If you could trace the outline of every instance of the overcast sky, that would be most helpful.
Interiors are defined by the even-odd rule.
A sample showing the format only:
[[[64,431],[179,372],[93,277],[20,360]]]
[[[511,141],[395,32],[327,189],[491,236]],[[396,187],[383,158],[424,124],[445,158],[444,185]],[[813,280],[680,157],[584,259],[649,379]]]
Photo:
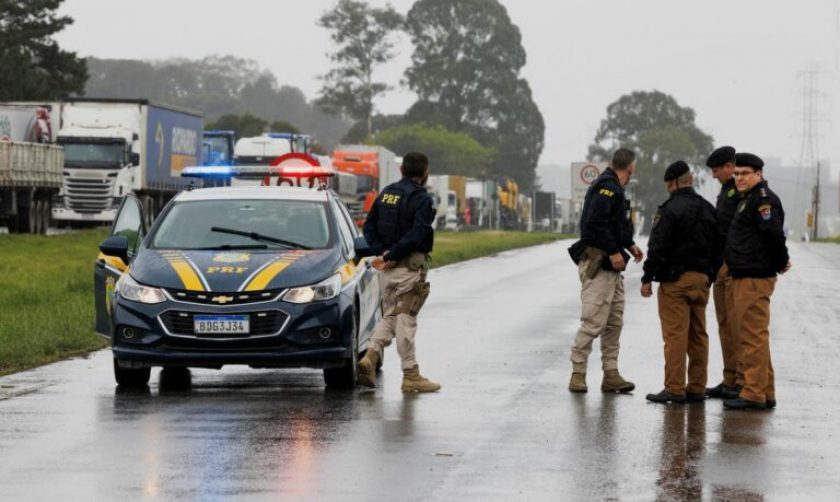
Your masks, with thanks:
[[[694,108],[699,126],[714,137],[717,145],[726,144],[767,157],[780,157],[785,164],[797,163],[800,157],[803,83],[797,74],[815,62],[821,66],[820,155],[840,166],[840,142],[835,139],[840,129],[840,67],[840,30],[838,26],[840,2],[830,0],[786,1],[746,0],[709,0],[702,2],[663,0],[562,0],[504,0],[510,16],[521,31],[529,60],[522,73],[529,81],[546,122],[546,144],[541,164],[565,164],[583,157],[608,104],[630,91],[656,89],[673,95],[681,105]],[[230,54],[255,60],[275,73],[280,83],[298,86],[312,99],[320,85],[316,77],[328,70],[329,33],[314,24],[321,13],[336,3],[332,0],[240,0],[235,3],[199,0],[66,0],[61,10],[75,19],[75,24],[56,37],[62,46],[87,57],[157,59],[176,57],[199,58],[212,54]],[[399,57],[380,72],[380,78],[398,87],[412,49],[404,35]],[[415,97],[405,89],[390,93],[377,104],[380,112],[400,113],[413,103]],[[414,0],[394,0],[390,3],[405,14]]]

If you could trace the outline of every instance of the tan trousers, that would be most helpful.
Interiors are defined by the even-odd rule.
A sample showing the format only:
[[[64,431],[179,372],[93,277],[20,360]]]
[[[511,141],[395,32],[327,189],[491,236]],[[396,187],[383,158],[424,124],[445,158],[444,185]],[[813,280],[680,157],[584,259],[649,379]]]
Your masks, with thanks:
[[[735,321],[740,340],[741,363],[744,375],[744,386],[740,393],[741,398],[755,402],[764,402],[768,399],[775,400],[774,372],[771,360],[769,337],[770,305],[770,298],[774,291],[776,278],[753,278],[733,279],[735,307]]]
[[[406,313],[397,313],[397,307],[400,296],[411,291],[417,282],[425,279],[428,269],[424,262],[425,256],[420,254],[419,258],[420,266],[415,259],[411,269],[407,265],[379,271],[380,290],[382,301],[382,318],[375,328],[367,348],[380,351],[391,344],[392,340],[396,337],[396,348],[401,359],[402,369],[409,369],[418,365],[415,354],[415,336],[417,328],[417,317]]]
[[[724,264],[719,271],[713,287],[713,291],[715,310],[723,359],[723,383],[728,386],[743,385],[743,372],[739,365],[739,357],[740,345],[736,328],[734,324],[734,289],[728,267]]]
[[[669,393],[677,395],[694,394],[704,394],[707,381],[708,346],[708,337],[705,327],[706,308],[709,297],[709,277],[705,274],[689,271],[683,273],[676,282],[661,283],[657,292],[658,306],[664,344],[665,370],[665,388]],[[686,357],[688,357],[688,385],[686,385]]]
[[[584,273],[588,260],[580,260],[579,265],[579,276],[582,285],[581,296],[582,307],[581,324],[571,349],[571,358],[574,372],[585,373],[594,340],[600,336],[601,342],[602,370],[618,370],[619,338],[623,324],[624,302],[624,287],[622,273],[600,269],[594,278],[587,278]]]

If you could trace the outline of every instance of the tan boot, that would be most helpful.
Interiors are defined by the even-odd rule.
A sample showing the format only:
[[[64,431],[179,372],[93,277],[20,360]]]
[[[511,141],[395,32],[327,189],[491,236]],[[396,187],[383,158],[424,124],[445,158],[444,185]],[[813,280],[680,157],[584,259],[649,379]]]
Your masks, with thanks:
[[[365,353],[364,357],[359,361],[358,366],[357,380],[358,384],[369,387],[375,387],[376,383],[376,369],[380,358],[379,351],[370,347]]]
[[[634,383],[624,380],[617,370],[605,370],[601,388],[602,392],[616,392],[625,393],[633,391],[635,387]]]
[[[586,382],[586,373],[578,372],[573,372],[571,378],[569,385],[569,390],[574,393],[586,393],[588,389]]]
[[[417,365],[412,368],[403,370],[404,374],[402,385],[402,392],[437,392],[441,387],[438,383],[432,382],[420,375],[419,368]]]

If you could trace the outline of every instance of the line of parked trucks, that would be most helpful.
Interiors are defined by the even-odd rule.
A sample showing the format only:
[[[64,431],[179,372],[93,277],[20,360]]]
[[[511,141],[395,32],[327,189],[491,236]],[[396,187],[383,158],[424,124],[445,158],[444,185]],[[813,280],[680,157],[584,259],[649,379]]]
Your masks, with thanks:
[[[204,131],[201,113],[142,100],[73,98],[63,102],[24,102],[0,103],[0,225],[5,221],[10,232],[43,233],[53,224],[105,223],[112,221],[124,195],[134,193],[151,219],[175,193],[201,181],[180,176],[184,167],[197,165],[218,166],[268,164],[281,155],[292,152],[310,153],[311,138],[305,134],[273,133],[237,139],[233,131]],[[507,178],[498,183],[452,175],[430,176],[428,185],[437,204],[437,228],[455,230],[466,227],[530,229],[533,222],[532,199],[520,193],[517,184]],[[368,145],[338,145],[330,156],[318,157],[319,162],[336,170],[335,188],[346,202],[357,222],[362,222],[381,188],[400,179],[400,157],[383,147]],[[216,184],[231,184],[230,178],[220,177]]]

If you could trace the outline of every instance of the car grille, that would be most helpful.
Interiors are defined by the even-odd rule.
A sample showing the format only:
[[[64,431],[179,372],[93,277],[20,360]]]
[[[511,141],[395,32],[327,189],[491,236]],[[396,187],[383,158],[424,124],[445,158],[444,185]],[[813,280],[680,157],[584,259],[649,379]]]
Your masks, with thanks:
[[[64,188],[66,196],[67,208],[82,213],[90,212],[97,213],[111,208],[112,202],[113,185],[115,178],[100,178],[66,177],[64,183]]]
[[[250,322],[250,334],[228,334],[196,335],[194,331],[194,315],[220,315],[219,312],[205,313],[200,312],[178,311],[173,310],[160,314],[160,320],[169,332],[174,335],[213,339],[214,338],[244,338],[271,335],[280,331],[288,316],[283,312],[275,310],[270,311],[239,313],[229,313],[233,315],[248,315]]]
[[[185,291],[168,289],[167,291],[173,299],[184,302],[208,305],[245,305],[260,302],[270,301],[278,297],[282,290],[273,290],[254,292],[246,292],[226,293]]]

